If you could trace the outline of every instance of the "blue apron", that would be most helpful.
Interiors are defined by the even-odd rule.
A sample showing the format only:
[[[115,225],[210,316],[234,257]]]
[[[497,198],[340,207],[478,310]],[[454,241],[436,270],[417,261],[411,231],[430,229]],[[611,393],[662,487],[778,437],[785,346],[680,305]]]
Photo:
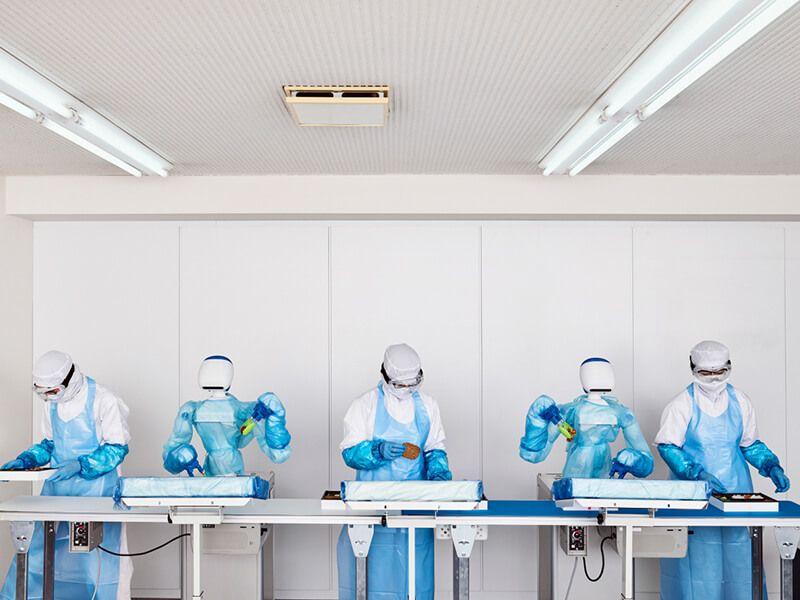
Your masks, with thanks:
[[[370,600],[406,600],[408,593],[408,533],[406,529],[391,528],[376,526],[368,556],[368,596]],[[430,430],[430,418],[417,391],[413,393],[414,407],[414,419],[408,424],[401,423],[392,418],[386,409],[383,386],[379,384],[373,438],[396,442],[410,442],[423,449]],[[419,600],[434,600],[434,542],[432,529],[417,529],[415,541],[416,561],[416,595]],[[373,470],[358,470],[356,479],[360,481],[397,481],[426,479],[423,451],[415,460],[399,458]],[[340,534],[337,547],[337,557],[339,580],[339,600],[351,600],[355,598],[355,559],[346,526]]]
[[[752,596],[751,583],[751,544],[747,527],[695,527],[688,539],[687,556],[681,559],[661,559],[660,596],[662,600],[750,600]],[[743,431],[743,420],[740,405],[733,386],[727,385],[728,407],[725,413],[716,417],[709,416],[700,410],[694,395],[694,383],[686,389],[692,401],[693,415],[688,427],[683,449],[691,458],[719,480],[728,492],[753,492],[749,468],[740,447]],[[767,598],[766,583],[764,583],[764,598]]]
[[[55,560],[55,600],[89,600],[95,592],[98,570],[98,561],[101,561],[99,585],[95,600],[116,600],[120,566],[120,558],[95,550],[90,553],[69,553],[69,523],[59,522],[56,529]],[[94,405],[96,393],[96,381],[87,377],[88,393],[84,412],[66,423],[58,415],[56,403],[50,403],[50,410],[54,447],[50,465],[55,468],[66,462],[94,452],[100,445],[96,432],[94,417]],[[114,470],[94,480],[86,480],[79,475],[67,480],[55,482],[46,481],[42,489],[42,496],[111,496],[118,479],[118,473]],[[43,547],[42,523],[37,523],[29,552],[28,599],[42,599]],[[120,551],[121,523],[104,523],[103,547],[116,552]],[[13,560],[0,596],[3,600],[15,598],[16,582],[16,561]]]

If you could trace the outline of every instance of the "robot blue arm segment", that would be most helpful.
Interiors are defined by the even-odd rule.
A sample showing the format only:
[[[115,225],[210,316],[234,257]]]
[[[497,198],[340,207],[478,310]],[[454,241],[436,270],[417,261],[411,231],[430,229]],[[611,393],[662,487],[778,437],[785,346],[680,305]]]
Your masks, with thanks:
[[[268,392],[259,397],[253,409],[252,416],[256,421],[255,430],[258,443],[261,450],[270,457],[273,462],[279,464],[288,460],[291,454],[291,436],[286,427],[286,412],[284,406],[275,394]]]
[[[32,446],[17,457],[23,463],[25,471],[26,470],[47,465],[50,461],[54,450],[54,442],[49,439],[43,439],[42,441]]]
[[[780,467],[780,462],[777,456],[769,449],[765,443],[760,440],[757,440],[749,446],[740,448],[747,462],[757,469],[760,475],[764,477],[770,477],[771,470],[775,467]]]
[[[703,470],[703,466],[693,461],[689,455],[681,448],[672,444],[658,444],[658,450],[660,455],[670,469],[679,479],[686,480],[698,480]]]
[[[351,468],[357,470],[373,470],[382,466],[385,462],[380,453],[380,446],[381,440],[366,440],[342,451],[342,455],[345,463]]]
[[[431,481],[435,480],[448,481],[452,480],[452,473],[449,468],[448,458],[445,450],[436,449],[424,453],[426,479]]]
[[[639,478],[644,478],[648,476],[652,473],[654,466],[654,458],[646,441],[638,423],[635,418],[631,418],[622,430],[628,447],[624,449],[617,455],[616,461],[625,466],[627,471]]]
[[[163,448],[162,456],[164,468],[171,473],[176,474],[186,470],[187,466],[186,458],[192,450],[195,458],[197,454],[190,444],[193,434],[193,425],[194,417],[198,404],[194,402],[186,402],[179,410],[174,422],[172,432]],[[186,447],[187,445],[191,450],[187,452]]]
[[[194,470],[198,470],[202,475],[204,472],[198,460],[198,455],[194,447],[189,444],[182,444],[174,448],[164,455],[163,462],[165,469],[172,474],[178,474],[186,470],[189,476],[194,476]]]
[[[80,476],[85,479],[96,479],[116,469],[122,462],[129,451],[128,445],[112,444],[103,444],[96,450],[90,454],[81,456],[77,459],[80,464]]]
[[[519,455],[525,460],[532,463],[537,463],[546,459],[550,452],[555,441],[559,435],[558,428],[553,424],[545,420],[541,415],[556,403],[549,396],[542,395],[535,400],[529,409],[527,415],[524,436],[520,439]]]

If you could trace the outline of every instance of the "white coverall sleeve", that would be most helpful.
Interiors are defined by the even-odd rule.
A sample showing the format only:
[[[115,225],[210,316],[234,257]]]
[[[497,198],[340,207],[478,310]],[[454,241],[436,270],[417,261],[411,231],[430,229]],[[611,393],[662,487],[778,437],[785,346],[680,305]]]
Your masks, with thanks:
[[[748,395],[737,389],[736,394],[740,404],[742,414],[743,426],[743,431],[740,446],[745,448],[753,444],[759,437],[755,412],[751,401]]]
[[[440,410],[438,404],[435,400],[431,399],[426,403],[430,418],[430,430],[423,451],[426,452],[434,450],[441,450],[446,451],[446,436],[443,428]]]
[[[98,435],[100,444],[106,444],[127,445],[131,438],[127,420],[130,411],[124,401],[112,392],[104,389],[98,392],[95,409],[95,417],[98,424]]]
[[[367,394],[353,401],[346,413],[343,421],[344,437],[340,445],[340,450],[343,451],[373,437],[374,425],[370,420],[372,411],[370,409],[370,401],[373,400],[372,394]]]
[[[654,444],[658,445],[663,444],[670,444],[681,448],[684,444],[687,430],[692,417],[692,405],[691,400],[685,392],[679,395],[670,402],[665,408],[662,414],[660,424],[660,428],[654,440]]]

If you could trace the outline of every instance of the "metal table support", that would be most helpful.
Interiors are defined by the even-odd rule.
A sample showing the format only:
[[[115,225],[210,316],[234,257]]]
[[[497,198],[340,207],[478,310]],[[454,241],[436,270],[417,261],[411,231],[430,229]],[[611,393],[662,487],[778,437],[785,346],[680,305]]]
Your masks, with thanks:
[[[356,566],[356,600],[367,600],[368,580],[368,554],[374,532],[373,525],[354,525],[352,524],[348,526],[348,534],[355,558]]]
[[[749,530],[751,542],[751,560],[752,578],[751,582],[752,588],[752,596],[753,600],[765,600],[763,597],[763,527],[750,527]]]
[[[27,599],[28,553],[35,529],[35,523],[32,521],[18,521],[10,523],[11,534],[16,553],[16,590],[15,597],[21,599]]]
[[[622,528],[624,531],[624,550],[622,558],[622,598],[625,600],[634,600],[634,586],[635,576],[633,552],[633,526],[626,525]]]
[[[800,540],[800,527],[776,527],[774,530],[775,537],[781,561],[781,600],[800,600],[800,590],[796,589],[800,582],[800,577],[795,578],[795,569],[800,570],[800,561],[795,560],[797,547]]]
[[[52,521],[45,521],[43,524],[43,534],[44,538],[43,551],[44,555],[43,559],[43,600],[53,600],[54,596],[55,580],[54,572],[55,560],[55,549],[56,523]]]
[[[453,542],[453,600],[468,600],[470,593],[470,557],[476,540],[478,536],[479,527],[475,525],[452,525],[450,529]]]

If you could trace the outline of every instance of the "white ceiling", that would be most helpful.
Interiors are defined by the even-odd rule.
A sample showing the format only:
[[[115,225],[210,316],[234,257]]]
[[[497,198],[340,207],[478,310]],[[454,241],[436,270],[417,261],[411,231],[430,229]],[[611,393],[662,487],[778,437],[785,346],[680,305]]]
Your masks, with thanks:
[[[56,1],[0,0],[0,46],[32,65],[172,161],[175,175],[353,173],[537,173],[536,161],[685,4],[686,0],[65,0]],[[594,173],[800,173],[800,122],[796,119],[799,83],[800,9],[796,9],[651,119],[588,171]],[[394,98],[387,127],[380,129],[301,129],[294,125],[281,100],[282,84],[390,84]],[[116,174],[120,171],[7,110],[0,110],[0,174]]]

